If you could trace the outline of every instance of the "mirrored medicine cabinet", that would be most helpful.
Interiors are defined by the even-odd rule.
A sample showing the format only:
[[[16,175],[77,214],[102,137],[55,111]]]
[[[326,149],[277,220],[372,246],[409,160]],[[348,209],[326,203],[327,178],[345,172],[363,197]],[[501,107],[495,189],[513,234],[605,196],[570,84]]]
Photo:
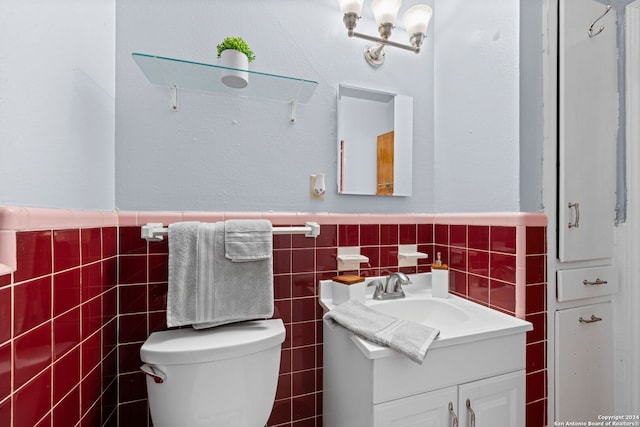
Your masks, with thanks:
[[[413,103],[413,97],[393,93],[340,84],[338,87],[337,106],[338,193],[343,194],[389,196],[410,196],[412,192]]]

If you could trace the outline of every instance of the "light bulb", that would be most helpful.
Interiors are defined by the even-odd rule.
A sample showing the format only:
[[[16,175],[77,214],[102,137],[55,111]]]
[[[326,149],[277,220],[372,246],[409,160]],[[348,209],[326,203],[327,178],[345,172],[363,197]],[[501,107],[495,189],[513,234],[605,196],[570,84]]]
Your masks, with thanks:
[[[340,8],[343,14],[350,13],[354,13],[358,16],[360,16],[363,3],[364,0],[338,0]]]
[[[380,25],[388,23],[394,25],[396,17],[401,5],[402,0],[373,0],[371,6],[374,14],[377,25]]]
[[[432,9],[427,5],[416,5],[407,10],[403,16],[403,20],[408,34],[413,35],[417,33],[422,34],[426,34],[429,22],[433,13]]]

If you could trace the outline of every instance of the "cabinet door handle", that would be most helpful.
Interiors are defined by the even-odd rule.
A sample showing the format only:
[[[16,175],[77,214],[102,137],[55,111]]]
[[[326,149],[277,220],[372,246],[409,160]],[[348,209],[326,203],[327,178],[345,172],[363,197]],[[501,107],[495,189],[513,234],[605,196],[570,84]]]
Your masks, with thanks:
[[[454,410],[453,403],[451,402],[449,402],[448,409],[450,417],[451,427],[458,427],[458,418]]]
[[[579,207],[579,203],[574,203],[568,202],[568,207],[569,209],[574,208],[575,212],[575,220],[573,223],[569,222],[568,224],[568,228],[578,228],[579,226],[580,214]]]
[[[469,427],[475,427],[475,413],[471,407],[471,403],[469,398],[468,400],[467,398],[466,403],[467,410],[469,414]]]
[[[582,317],[579,318],[579,322],[582,323],[592,323],[601,321],[604,319],[594,316],[596,315],[591,315],[590,319],[585,319]]]
[[[602,280],[598,278],[594,281],[590,281],[586,279],[582,281],[583,285],[601,285],[609,283],[605,280]]]

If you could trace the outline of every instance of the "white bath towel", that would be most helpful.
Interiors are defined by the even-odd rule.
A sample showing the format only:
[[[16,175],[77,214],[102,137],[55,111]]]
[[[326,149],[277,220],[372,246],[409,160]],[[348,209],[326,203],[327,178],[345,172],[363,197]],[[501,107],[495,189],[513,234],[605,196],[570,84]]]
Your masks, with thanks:
[[[167,326],[175,326],[191,325],[197,329],[211,327],[240,321],[273,317],[273,273],[272,258],[240,263],[234,262],[225,257],[225,222],[219,222],[214,224],[199,223],[195,231],[195,238],[191,234],[189,239],[181,238],[183,226],[176,227],[180,222],[169,228],[169,290],[167,306]],[[188,225],[188,234],[194,232],[193,225]],[[184,240],[188,240],[188,245],[184,245]],[[172,243],[176,235],[178,239]],[[194,254],[194,239],[196,249]]]
[[[363,338],[378,344],[387,346],[405,355],[418,364],[422,364],[429,347],[439,334],[439,330],[417,323],[396,318],[376,311],[355,300],[350,300],[339,305],[324,315],[324,320],[331,326],[340,326]]]
[[[169,225],[168,240],[169,252],[167,310],[167,325],[170,327],[190,324],[189,320],[196,318],[197,265],[198,249],[198,234],[199,222],[180,222]]]

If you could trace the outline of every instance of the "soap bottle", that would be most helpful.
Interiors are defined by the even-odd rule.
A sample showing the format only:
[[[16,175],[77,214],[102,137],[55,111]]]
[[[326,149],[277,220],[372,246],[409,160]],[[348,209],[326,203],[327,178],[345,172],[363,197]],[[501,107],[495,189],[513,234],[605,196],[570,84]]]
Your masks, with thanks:
[[[441,253],[437,251],[437,257],[435,262],[431,264],[432,270],[432,296],[439,298],[448,298],[449,288],[449,273],[448,266],[442,263],[441,257]]]

